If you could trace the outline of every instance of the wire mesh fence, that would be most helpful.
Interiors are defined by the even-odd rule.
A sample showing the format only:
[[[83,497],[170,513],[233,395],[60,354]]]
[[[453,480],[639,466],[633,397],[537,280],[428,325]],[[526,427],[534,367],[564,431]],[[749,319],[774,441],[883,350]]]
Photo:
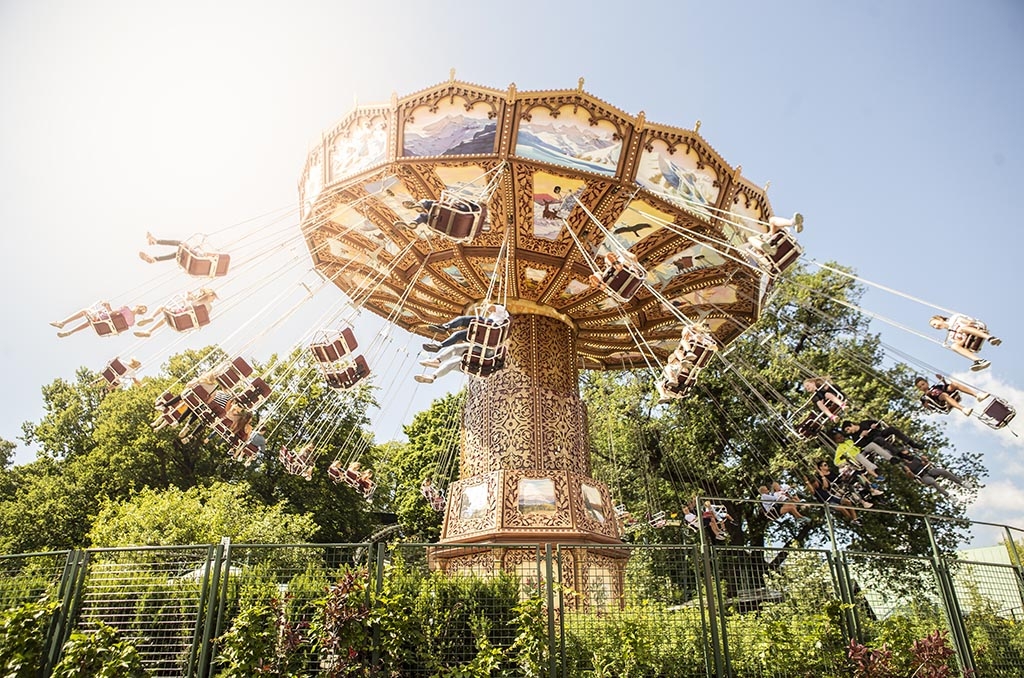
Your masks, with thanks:
[[[675,545],[489,544],[462,545],[412,544],[265,545],[231,544],[151,548],[105,549],[0,557],[0,602],[6,610],[44,596],[61,604],[47,631],[51,654],[42,665],[45,676],[71,632],[88,632],[105,623],[136,647],[147,670],[154,676],[277,675],[392,675],[616,676],[836,677],[853,675],[848,653],[851,643],[891,648],[893,666],[909,675],[914,671],[914,643],[938,633],[955,652],[949,666],[980,678],[1024,675],[1024,574],[1015,545],[1024,534],[1007,528],[1007,540],[996,548],[960,553],[871,553],[850,549],[850,534],[839,524],[818,548],[730,545],[704,530],[695,543]],[[800,507],[803,517],[786,516],[771,528],[784,539],[820,517],[815,506]],[[900,530],[930,534],[928,518],[901,519]]]
[[[145,549],[98,549],[89,551],[81,566],[80,583],[74,600],[75,628],[87,632],[102,624],[112,627],[139,652],[144,666],[153,676],[180,676],[193,674],[198,649],[209,585],[213,546],[157,547]]]
[[[37,600],[44,595],[51,598],[56,597],[68,558],[68,552],[58,552],[0,556],[0,609],[6,609],[28,602]]]

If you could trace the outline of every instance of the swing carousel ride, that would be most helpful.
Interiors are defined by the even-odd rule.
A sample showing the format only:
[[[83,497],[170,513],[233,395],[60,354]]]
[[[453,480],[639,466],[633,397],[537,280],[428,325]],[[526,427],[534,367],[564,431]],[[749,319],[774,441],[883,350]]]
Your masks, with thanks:
[[[424,383],[456,368],[468,376],[466,395],[451,450],[420,490],[433,508],[444,513],[441,543],[462,548],[436,551],[435,561],[446,570],[529,569],[533,552],[509,549],[498,564],[482,544],[566,543],[570,577],[622,579],[624,554],[610,547],[622,543],[624,508],[591,472],[587,409],[578,387],[579,370],[648,370],[658,376],[661,403],[688,395],[702,369],[757,320],[782,274],[800,259],[803,218],[774,216],[764,190],[746,179],[701,136],[699,121],[692,130],[657,124],[619,110],[583,90],[582,78],[575,90],[528,92],[492,89],[454,80],[381,105],[357,107],[310,150],[299,184],[301,244],[295,243],[295,214],[269,215],[270,223],[232,244],[221,237],[162,240],[149,235],[145,262],[176,261],[175,293],[154,309],[101,302],[54,324],[62,337],[91,327],[101,337],[187,334],[204,328],[250,298],[270,299],[219,345],[227,359],[182,378],[158,399],[153,429],[174,426],[185,441],[203,427],[227,442],[236,460],[250,464],[273,444],[286,471],[309,479],[336,438],[324,423],[343,418],[344,400],[325,401],[298,435],[285,441],[259,423],[294,407],[287,383],[275,383],[271,369],[258,373],[243,355],[323,287],[340,288],[342,300],[298,339],[322,380],[339,398],[375,377],[402,370],[410,385],[414,365],[407,349],[390,351],[394,326],[426,344],[423,364],[438,371],[414,376]],[[974,396],[980,420],[992,428],[1004,428],[1016,414],[1009,402],[951,379],[934,385],[919,379],[922,405],[935,412],[973,414],[960,403],[960,392]],[[842,391],[825,380],[807,380],[810,401],[792,408],[786,428],[797,439],[825,435],[845,406]],[[971,361],[976,372],[989,366],[977,353],[985,343],[999,345],[981,322],[932,306],[947,313],[932,318],[932,327],[948,332],[944,345]],[[369,437],[356,435],[326,466],[328,477],[372,499],[373,474],[359,464]],[[117,357],[99,374],[110,390],[131,384],[141,363]],[[297,269],[301,299],[262,293]],[[362,337],[354,319],[364,308],[384,320],[384,331]],[[384,400],[409,397],[392,379],[379,396]],[[292,252],[281,268],[271,268],[271,253]],[[262,272],[258,284],[244,283],[246,270]],[[448,485],[457,455],[459,477]],[[183,271],[191,289],[179,289]]]
[[[460,479],[450,487],[441,543],[554,541],[595,545],[620,543],[618,522],[607,487],[591,477],[586,413],[578,388],[578,369],[642,369],[669,361],[687,327],[693,336],[685,378],[673,382],[670,397],[682,395],[703,364],[755,322],[776,276],[794,262],[801,251],[786,228],[769,234],[771,210],[763,190],[740,176],[697,131],[647,123],[643,115],[631,116],[583,91],[540,92],[499,91],[453,81],[380,106],[358,108],[341,121],[310,154],[300,183],[303,231],[318,270],[358,304],[410,332],[436,340],[440,324],[458,315],[483,316],[486,306],[500,303],[512,317],[504,326],[472,326],[462,371],[472,373],[461,426]],[[773,244],[762,249],[750,243],[760,239]]]

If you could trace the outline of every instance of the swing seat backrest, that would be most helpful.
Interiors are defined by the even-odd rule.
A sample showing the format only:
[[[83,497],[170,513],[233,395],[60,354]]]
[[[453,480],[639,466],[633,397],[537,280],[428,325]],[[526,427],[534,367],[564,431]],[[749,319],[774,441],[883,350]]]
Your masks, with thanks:
[[[952,406],[945,402],[940,396],[939,392],[930,389],[928,392],[921,396],[920,401],[925,410],[936,412],[943,414],[947,414],[952,410]],[[952,399],[959,403],[963,399],[961,394],[958,390],[951,393],[947,393]]]
[[[486,216],[486,207],[467,199],[454,197],[443,191],[440,199],[432,205],[428,214],[427,224],[429,228],[457,242],[468,242],[477,236]]]
[[[327,372],[325,376],[328,385],[332,388],[340,390],[346,390],[356,385],[357,383],[370,374],[370,370],[363,355],[359,355],[354,359],[353,363],[343,370]]]
[[[693,352],[696,356],[694,363],[694,370],[704,369],[711,360],[717,348],[717,344],[714,338],[707,335],[701,334],[694,338],[691,342]]]
[[[115,336],[128,330],[130,326],[123,314],[119,311],[114,311],[104,318],[92,317],[91,322],[93,328],[97,334],[102,337],[109,336]]]
[[[1015,408],[1005,401],[992,395],[992,400],[989,402],[980,416],[982,421],[992,428],[999,429],[1004,427],[1013,420],[1016,414]]]
[[[646,277],[646,273],[643,269],[637,268],[635,269],[629,266],[624,266],[619,270],[614,272],[605,283],[610,295],[621,303],[625,303],[632,299],[642,285]]]
[[[487,358],[487,350],[481,347],[474,346],[463,356],[460,369],[465,373],[481,377],[486,377],[504,368],[506,356],[506,349],[503,345],[498,348]]]
[[[251,381],[251,386],[236,397],[236,402],[242,407],[246,409],[254,409],[267,399],[272,391],[270,386],[262,378],[258,377]]]
[[[243,357],[236,357],[226,368],[217,375],[216,380],[219,385],[225,389],[232,389],[244,379],[252,375],[254,370]]]
[[[471,343],[474,348],[482,347],[487,348],[495,348],[504,344],[507,339],[508,331],[510,323],[510,318],[506,318],[501,324],[496,325],[481,319],[474,318],[470,323],[467,329],[467,341]]]
[[[207,305],[203,304],[191,304],[183,310],[165,310],[165,319],[168,326],[177,331],[182,332],[200,328],[210,323],[209,309]]]
[[[949,338],[955,343],[960,343],[967,351],[975,352],[979,351],[985,344],[985,340],[977,336],[961,332],[957,332],[954,337]],[[956,342],[958,338],[960,342]]]
[[[341,482],[344,478],[344,470],[340,466],[340,462],[333,462],[329,467],[327,472],[330,479],[336,483]]]
[[[120,381],[127,373],[128,369],[119,358],[115,358],[108,363],[101,373],[102,378],[112,385],[118,385]]]
[[[770,255],[764,254],[770,263],[773,275],[779,275],[795,264],[804,251],[788,231],[783,230],[776,233],[768,240],[768,244],[775,247],[775,253]]]
[[[172,408],[182,399],[180,395],[173,394],[169,391],[164,391],[155,401],[155,409],[162,411]]]
[[[329,341],[311,344],[310,348],[317,361],[321,363],[332,363],[340,360],[346,355],[352,352],[358,347],[352,328],[346,328],[336,337]]]
[[[819,411],[812,411],[798,424],[795,426],[795,430],[799,436],[805,439],[812,438],[821,432],[823,425],[826,420],[826,415]]]
[[[218,277],[226,275],[230,262],[230,255],[223,253],[205,253],[189,245],[183,244],[178,247],[176,258],[177,263],[187,274],[197,277]]]

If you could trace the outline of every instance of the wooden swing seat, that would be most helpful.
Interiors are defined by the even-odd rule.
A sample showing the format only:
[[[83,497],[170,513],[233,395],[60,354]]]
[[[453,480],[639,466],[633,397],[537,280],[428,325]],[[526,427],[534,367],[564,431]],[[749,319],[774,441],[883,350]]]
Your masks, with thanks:
[[[430,229],[450,239],[460,243],[469,242],[478,235],[486,217],[486,207],[468,199],[454,197],[442,191],[441,199],[433,204],[428,213],[427,224]]]
[[[355,350],[358,345],[353,332],[352,328],[346,328],[340,332],[339,336],[328,342],[313,343],[310,347],[311,351],[318,362],[323,363],[332,363],[340,360],[345,356]]]
[[[190,304],[187,308],[176,310],[165,310],[164,312],[167,325],[178,332],[185,332],[193,329],[197,329],[210,324],[209,307],[204,304]]]
[[[330,387],[337,390],[346,390],[351,388],[371,373],[364,356],[360,355],[354,359],[353,363],[343,370],[327,372],[325,376],[327,382]]]
[[[176,258],[178,265],[190,276],[214,278],[226,275],[230,264],[230,255],[225,253],[205,253],[190,245],[182,244],[178,247]]]
[[[127,331],[131,326],[128,322],[123,313],[119,311],[108,313],[104,311],[105,317],[94,315],[90,315],[90,321],[96,334],[102,337],[111,336],[116,336],[121,333]]]

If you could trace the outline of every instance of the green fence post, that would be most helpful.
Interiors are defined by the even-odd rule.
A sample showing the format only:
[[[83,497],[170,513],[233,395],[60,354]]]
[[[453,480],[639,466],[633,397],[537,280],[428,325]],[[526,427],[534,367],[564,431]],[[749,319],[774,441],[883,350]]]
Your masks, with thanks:
[[[68,554],[58,587],[58,593],[59,607],[51,620],[47,635],[47,651],[42,668],[44,677],[50,675],[60,655],[69,624],[70,608],[75,595],[75,588],[78,582],[78,567],[83,555],[81,550],[72,550]]]
[[[834,520],[828,505],[824,505],[824,514],[829,537],[830,548],[829,561],[834,574],[840,600],[844,607],[843,618],[845,620],[847,640],[854,638],[861,641],[854,609],[855,601],[847,574],[846,565],[842,553],[839,549],[834,530]]]
[[[699,530],[701,559],[703,568],[704,586],[709,622],[710,638],[714,659],[714,676],[721,677],[730,675],[719,632],[720,609],[718,595],[718,587],[715,570],[711,555],[711,546],[706,537],[706,533],[703,527],[703,521],[700,521]],[[700,506],[700,500],[698,496],[696,505]]]
[[[189,675],[204,678],[209,675],[211,666],[211,645],[212,631],[216,621],[214,610],[220,588],[221,570],[224,551],[224,541],[215,546],[211,544],[208,548],[198,613],[193,638],[193,645],[190,651],[188,665]],[[198,648],[198,661],[195,660]],[[203,631],[200,636],[200,625]]]
[[[566,617],[563,581],[563,571],[562,573],[563,560],[561,556],[561,545],[559,545],[557,551],[556,564],[557,568],[558,596],[558,608],[559,612],[558,619],[558,641],[559,657],[558,666],[562,667],[562,672],[566,671],[566,660],[565,615]]]
[[[555,619],[553,573],[553,554],[552,543],[545,543],[545,569],[546,581],[545,588],[547,603],[549,658],[549,678],[557,678],[556,650],[557,646],[555,634]]]
[[[386,552],[386,544],[383,542],[379,542],[373,560],[375,574],[372,593],[368,590],[368,596],[371,596],[367,602],[368,606],[374,598],[372,594],[379,595],[383,587],[384,575],[384,564]],[[375,669],[379,666],[381,659],[380,651],[381,637],[380,623],[374,622],[372,631],[373,641],[371,656],[371,664]],[[374,552],[368,548],[368,553]]]
[[[217,612],[213,638],[219,638],[224,632],[224,624],[226,613],[226,607],[228,599],[231,567],[232,567],[231,544],[230,538],[224,537],[221,542],[224,546],[222,558],[223,564],[222,570],[223,574],[217,594]]]
[[[961,661],[961,667],[965,675],[975,675],[975,667],[973,661],[973,655],[963,620],[963,616],[947,564],[939,550],[930,518],[925,516],[924,521],[929,538],[932,555],[933,566],[939,586],[939,592],[946,611],[953,642]]]

